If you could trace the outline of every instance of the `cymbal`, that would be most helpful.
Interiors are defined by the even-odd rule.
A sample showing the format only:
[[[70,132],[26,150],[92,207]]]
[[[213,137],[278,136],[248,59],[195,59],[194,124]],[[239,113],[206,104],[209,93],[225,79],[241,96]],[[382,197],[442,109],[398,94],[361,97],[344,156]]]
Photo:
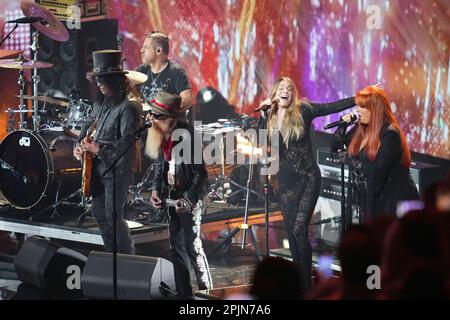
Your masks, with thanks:
[[[18,59],[2,59],[4,60],[0,60],[0,68],[18,69],[27,70],[37,68],[35,69],[49,68],[53,66],[53,64],[47,62],[39,61],[29,61],[27,60],[21,63]]]
[[[128,72],[125,76],[128,78],[130,86],[132,87],[146,82],[148,78],[149,77],[145,74],[137,71],[131,70],[125,70]]]
[[[50,11],[40,5],[29,0],[22,0],[20,6],[23,13],[26,17],[39,17],[44,19],[48,22],[45,24],[38,22],[32,23],[33,27],[42,34],[56,41],[63,42],[69,40],[69,34],[63,23],[56,18]]]
[[[32,96],[24,95],[23,97],[24,99],[33,100],[39,101],[47,103],[64,107],[68,107],[69,103],[69,102],[58,100],[54,98],[47,96]],[[15,96],[21,98],[19,97],[21,96],[17,95]]]

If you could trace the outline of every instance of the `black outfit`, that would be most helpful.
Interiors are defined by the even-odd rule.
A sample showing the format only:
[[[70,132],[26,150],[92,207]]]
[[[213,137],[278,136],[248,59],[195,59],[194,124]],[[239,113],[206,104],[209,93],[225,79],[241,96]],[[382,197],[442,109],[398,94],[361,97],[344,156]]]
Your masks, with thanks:
[[[312,215],[318,199],[321,181],[320,169],[315,161],[310,133],[311,123],[314,118],[342,111],[355,105],[354,98],[349,98],[330,103],[321,104],[313,103],[301,103],[300,110],[304,125],[302,136],[298,140],[291,136],[288,146],[282,141],[283,137],[279,134],[279,155],[280,161],[279,180],[281,200],[281,211],[285,221],[292,258],[300,273],[304,293],[310,290],[311,286],[312,249],[309,240],[308,229]]]
[[[158,91],[164,91],[173,94],[179,95],[183,91],[192,88],[190,84],[185,70],[178,64],[169,60],[166,68],[159,73],[155,74],[151,71],[150,65],[143,64],[136,67],[136,71],[146,74],[148,78],[146,82],[138,87],[140,92],[145,100],[148,101],[154,99]]]
[[[190,139],[191,155],[190,163],[175,163],[175,190],[176,194],[175,198],[182,198],[187,199],[193,209],[183,213],[178,214],[174,212],[170,215],[169,223],[170,249],[175,274],[176,290],[181,296],[192,297],[192,290],[189,271],[190,269],[189,265],[193,266],[197,279],[199,290],[212,289],[212,282],[207,259],[202,247],[202,242],[200,238],[201,216],[203,209],[202,199],[206,189],[208,175],[203,161],[199,164],[195,163],[194,146],[194,130],[190,125],[184,122],[179,121],[176,125],[175,129],[184,129],[188,137],[183,136],[178,142],[173,141],[173,148],[186,139]],[[168,187],[167,174],[169,170],[169,163],[161,150],[159,156],[155,163],[155,173],[153,183],[153,190],[157,190],[162,196],[164,187]]]
[[[401,163],[402,154],[401,141],[399,134],[395,129],[385,126],[380,133],[380,140],[381,144],[376,157],[374,161],[370,161],[366,152],[362,150],[357,157],[348,159],[346,163],[350,165],[352,181],[352,204],[357,208],[362,222],[368,219],[383,214],[395,215],[398,202],[404,200],[415,200],[419,199],[419,194],[410,174],[409,168],[404,167]],[[356,127],[355,126],[346,139],[349,145],[352,135]]]
[[[93,162],[92,187],[92,204],[91,211],[96,220],[101,233],[106,251],[112,252],[114,238],[112,226],[113,222],[113,169],[102,179],[100,178],[116,157],[128,147],[132,140],[133,134],[140,126],[141,118],[140,111],[141,107],[138,103],[125,99],[118,106],[111,103],[94,104],[91,120],[83,127],[78,142],[84,138],[92,121],[97,118],[96,131],[92,139],[100,145],[100,150]],[[117,229],[117,247],[119,253],[131,254],[135,252],[134,245],[130,236],[130,232],[124,217],[124,206],[126,202],[131,176],[131,171],[135,153],[131,151],[125,154],[117,163],[115,167],[115,202]]]

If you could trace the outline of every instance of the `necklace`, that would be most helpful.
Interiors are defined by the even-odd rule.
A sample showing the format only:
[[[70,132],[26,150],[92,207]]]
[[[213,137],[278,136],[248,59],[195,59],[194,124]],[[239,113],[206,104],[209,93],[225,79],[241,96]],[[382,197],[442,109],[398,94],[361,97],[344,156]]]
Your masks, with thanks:
[[[163,71],[164,71],[168,64],[168,61],[167,61],[159,73],[158,72],[156,78],[153,77],[153,70],[152,72],[150,67],[151,75],[152,85],[156,85],[156,82],[159,77]]]

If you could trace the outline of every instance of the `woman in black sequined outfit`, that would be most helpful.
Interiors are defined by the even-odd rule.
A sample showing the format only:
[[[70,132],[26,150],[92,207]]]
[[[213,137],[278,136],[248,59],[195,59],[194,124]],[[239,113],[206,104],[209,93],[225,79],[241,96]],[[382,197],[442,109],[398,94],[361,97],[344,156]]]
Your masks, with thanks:
[[[262,102],[260,106],[273,104],[268,116],[268,121],[271,131],[276,130],[280,131],[279,140],[279,156],[280,162],[279,179],[281,199],[281,211],[285,221],[292,258],[300,273],[304,293],[310,290],[311,284],[312,249],[309,241],[308,228],[319,194],[321,179],[320,170],[314,158],[310,130],[312,120],[317,117],[339,112],[354,106],[355,102],[353,97],[330,103],[320,104],[299,99],[294,81],[287,77],[281,77],[275,81],[270,93],[270,98]]]

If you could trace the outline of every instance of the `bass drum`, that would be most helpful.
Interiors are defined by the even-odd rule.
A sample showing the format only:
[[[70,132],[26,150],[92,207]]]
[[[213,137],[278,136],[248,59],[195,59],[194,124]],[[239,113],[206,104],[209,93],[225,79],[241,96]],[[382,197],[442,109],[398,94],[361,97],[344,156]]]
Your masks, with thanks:
[[[35,132],[27,130],[17,130],[7,135],[0,144],[0,192],[11,205],[19,209],[29,209],[35,207],[39,208],[54,203],[59,188],[58,200],[75,192],[81,185],[81,163],[73,157],[73,150],[75,139],[62,132],[48,131]]]

